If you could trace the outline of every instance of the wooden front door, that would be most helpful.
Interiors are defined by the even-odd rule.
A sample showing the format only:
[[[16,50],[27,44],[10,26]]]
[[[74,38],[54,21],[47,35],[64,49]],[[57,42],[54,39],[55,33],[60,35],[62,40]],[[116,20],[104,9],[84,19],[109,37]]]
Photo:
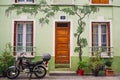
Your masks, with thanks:
[[[70,62],[70,22],[56,22],[55,25],[55,64],[69,64]]]

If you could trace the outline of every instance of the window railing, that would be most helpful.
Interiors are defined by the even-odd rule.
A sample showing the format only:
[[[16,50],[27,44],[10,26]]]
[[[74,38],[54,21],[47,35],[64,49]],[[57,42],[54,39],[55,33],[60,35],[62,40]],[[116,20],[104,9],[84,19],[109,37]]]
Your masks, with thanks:
[[[28,46],[25,47],[21,46],[15,46],[14,45],[13,50],[14,55],[17,54],[25,52],[26,53],[33,56],[34,54],[35,56],[36,51],[36,47]]]
[[[100,53],[101,57],[112,57],[113,55],[112,56],[113,52],[113,47],[107,46],[108,47],[104,46],[92,46],[94,47],[90,47],[90,50],[91,56],[94,56],[98,53]]]

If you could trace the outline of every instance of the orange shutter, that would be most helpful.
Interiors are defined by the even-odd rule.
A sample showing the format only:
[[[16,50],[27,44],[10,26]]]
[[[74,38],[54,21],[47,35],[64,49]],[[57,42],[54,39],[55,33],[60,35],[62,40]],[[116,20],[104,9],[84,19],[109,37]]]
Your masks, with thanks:
[[[17,22],[15,20],[14,25],[14,38],[13,36],[14,40],[14,52],[13,54],[15,57],[16,53],[16,28]]]
[[[109,4],[109,0],[92,0],[92,4]]]

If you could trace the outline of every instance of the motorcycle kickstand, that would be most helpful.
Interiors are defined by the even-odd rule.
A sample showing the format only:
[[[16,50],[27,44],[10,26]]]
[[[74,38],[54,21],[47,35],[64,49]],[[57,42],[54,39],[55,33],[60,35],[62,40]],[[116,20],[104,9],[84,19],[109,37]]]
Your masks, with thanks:
[[[32,73],[30,73],[30,80],[32,77]]]
[[[31,80],[32,76],[32,73],[29,73],[26,75],[29,76],[29,80]],[[28,75],[30,74],[30,76]]]

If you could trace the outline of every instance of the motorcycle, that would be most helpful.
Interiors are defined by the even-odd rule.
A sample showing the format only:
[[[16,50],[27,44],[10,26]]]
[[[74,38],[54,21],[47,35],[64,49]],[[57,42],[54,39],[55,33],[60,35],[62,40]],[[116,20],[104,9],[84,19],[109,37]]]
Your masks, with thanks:
[[[20,56],[16,57],[16,60],[14,66],[10,66],[7,70],[6,73],[6,77],[10,79],[13,79],[19,76],[20,72],[24,72],[28,74],[30,74],[30,78],[31,78],[33,73],[37,78],[41,78],[45,77],[45,76],[47,72],[46,68],[48,64],[48,60],[49,61],[51,57],[50,54],[44,54],[43,56],[43,60],[42,61],[32,62],[26,57],[25,56],[24,57],[25,53],[21,53]]]

